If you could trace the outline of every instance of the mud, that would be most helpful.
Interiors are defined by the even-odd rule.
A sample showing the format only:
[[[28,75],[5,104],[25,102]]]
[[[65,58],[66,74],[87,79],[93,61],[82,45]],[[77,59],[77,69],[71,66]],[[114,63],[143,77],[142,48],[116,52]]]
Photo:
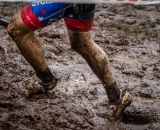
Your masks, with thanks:
[[[15,44],[7,34],[6,29],[0,26],[0,129],[3,130],[83,130],[159,130],[160,126],[160,6],[144,6],[118,5],[98,5],[93,31],[93,34],[95,42],[102,47],[109,56],[110,60],[115,72],[121,89],[125,89],[131,92],[134,96],[134,100],[131,106],[127,109],[121,122],[111,121],[107,116],[108,100],[104,88],[98,79],[93,73],[83,58],[71,49],[63,21],[57,22],[46,28],[39,30],[36,34],[43,43],[43,45],[46,51],[46,58],[50,67],[60,80],[56,88],[52,91],[45,94],[36,95],[31,98],[25,98],[25,85],[33,79],[36,79],[34,71],[31,68],[21,55]],[[12,6],[3,5],[3,8],[10,10]]]

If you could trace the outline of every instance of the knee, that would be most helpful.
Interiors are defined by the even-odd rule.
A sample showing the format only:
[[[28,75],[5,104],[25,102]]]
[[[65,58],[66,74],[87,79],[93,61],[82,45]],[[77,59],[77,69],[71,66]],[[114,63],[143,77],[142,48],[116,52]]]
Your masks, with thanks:
[[[18,21],[17,18],[18,20],[18,15],[17,14],[13,16],[10,18],[10,23],[8,24],[7,31],[10,36],[15,37],[20,31],[19,27],[19,23],[16,21]]]
[[[19,13],[15,14],[15,15],[11,17],[9,25],[8,24],[7,30],[8,34],[14,39],[18,37],[21,37],[25,34],[29,32],[29,30],[25,27],[23,22],[22,21]]]
[[[85,53],[89,48],[90,45],[91,47],[92,41],[90,32],[70,32],[69,34],[71,46],[73,50],[81,54]]]
[[[71,48],[75,51],[79,53],[82,53],[86,47],[85,48],[85,43],[83,42],[82,41],[80,38],[74,37],[70,39]]]

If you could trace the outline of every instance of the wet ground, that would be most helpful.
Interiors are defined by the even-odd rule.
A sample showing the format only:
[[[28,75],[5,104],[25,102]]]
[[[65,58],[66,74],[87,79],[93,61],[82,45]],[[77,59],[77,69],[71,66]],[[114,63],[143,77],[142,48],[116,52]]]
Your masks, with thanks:
[[[102,47],[109,56],[110,60],[115,72],[121,89],[129,90],[134,95],[134,100],[131,106],[127,109],[121,122],[110,121],[107,116],[108,100],[104,88],[98,79],[93,73],[83,58],[78,54],[72,50],[69,44],[66,30],[63,21],[57,22],[46,28],[38,31],[36,34],[43,43],[43,46],[46,51],[46,58],[50,67],[60,80],[56,88],[52,91],[46,94],[36,95],[32,98],[26,98],[24,86],[28,82],[36,78],[34,72],[21,55],[15,44],[7,34],[6,29],[0,26],[0,129],[3,130],[83,130],[159,130],[160,126],[160,7],[156,6],[106,5],[97,6],[97,12],[93,30],[93,34],[95,42]],[[5,6],[10,11],[11,7]]]

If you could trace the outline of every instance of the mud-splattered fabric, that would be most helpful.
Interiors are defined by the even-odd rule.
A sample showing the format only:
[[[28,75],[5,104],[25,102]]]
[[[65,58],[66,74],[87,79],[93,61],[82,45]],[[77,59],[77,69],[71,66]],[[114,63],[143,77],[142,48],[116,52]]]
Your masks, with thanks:
[[[56,3],[45,1],[43,2],[34,2],[24,7],[21,12],[21,16],[23,21],[26,25],[29,28],[34,31],[35,30],[45,27],[56,21],[61,19],[64,18],[64,20],[68,29],[74,31],[87,31],[91,30],[93,22],[93,20],[95,12],[95,5],[91,4],[70,4],[60,3]]]

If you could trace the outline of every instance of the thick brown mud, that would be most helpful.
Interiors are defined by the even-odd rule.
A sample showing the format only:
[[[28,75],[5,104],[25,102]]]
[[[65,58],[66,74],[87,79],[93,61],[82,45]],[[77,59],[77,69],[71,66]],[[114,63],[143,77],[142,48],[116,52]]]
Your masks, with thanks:
[[[32,79],[36,79],[34,71],[31,68],[21,55],[15,44],[7,34],[6,29],[0,26],[0,129],[3,130],[83,130],[159,130],[160,126],[160,6],[154,6],[107,5],[98,5],[93,31],[93,36],[96,43],[102,47],[109,56],[112,65],[116,74],[120,87],[129,91],[133,94],[134,99],[132,104],[126,111],[121,122],[111,121],[107,116],[108,100],[104,88],[98,79],[93,73],[83,58],[71,49],[68,39],[66,30],[63,21],[57,22],[46,28],[39,30],[36,34],[43,43],[43,46],[46,51],[46,58],[49,65],[52,70],[57,76],[59,78],[59,82],[56,88],[52,91],[45,94],[36,95],[31,98],[25,98],[25,86],[28,82],[32,82]],[[6,9],[10,10],[12,8],[8,5],[4,5]]]

